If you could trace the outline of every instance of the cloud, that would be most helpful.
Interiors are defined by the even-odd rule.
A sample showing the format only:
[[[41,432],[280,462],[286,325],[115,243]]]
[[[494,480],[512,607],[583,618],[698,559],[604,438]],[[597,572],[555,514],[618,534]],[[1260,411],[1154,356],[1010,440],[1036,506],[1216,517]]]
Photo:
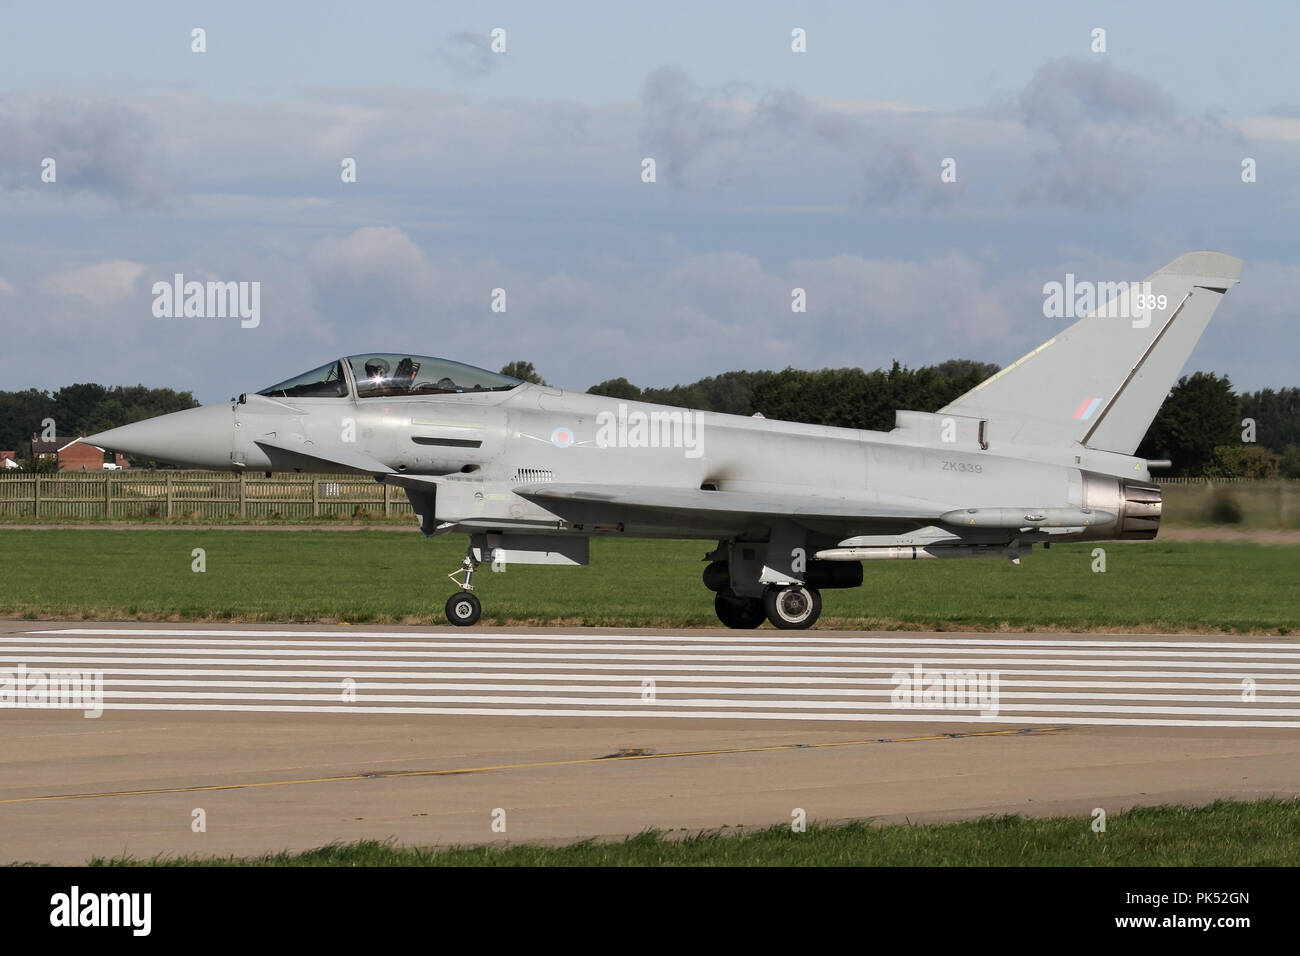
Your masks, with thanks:
[[[1024,129],[1051,139],[1054,148],[1036,153],[1036,169],[1020,194],[1023,201],[1085,208],[1116,205],[1138,196],[1187,156],[1232,138],[1232,132],[1213,122],[1179,116],[1173,98],[1156,84],[1136,74],[1119,70],[1107,63],[1056,58],[1038,69],[1018,98]]]
[[[1243,134],[1253,139],[1262,140],[1278,140],[1290,142],[1300,141],[1300,118],[1275,115],[1244,118],[1238,125]]]
[[[39,286],[42,291],[58,295],[74,295],[79,296],[98,306],[108,306],[133,293],[136,282],[144,270],[144,266],[128,261],[112,261],[50,275],[41,280]]]
[[[951,208],[1001,215],[1015,197],[1028,207],[1091,208],[1130,199],[1154,187],[1177,187],[1194,161],[1217,169],[1229,145],[1256,134],[1286,147],[1295,121],[1272,116],[1238,128],[1179,115],[1169,95],[1148,80],[1101,63],[1061,60],[1045,64],[1023,88],[1012,111],[924,109],[891,102],[806,97],[791,89],[734,85],[705,89],[680,68],[660,68],[646,75],[639,103],[613,101],[596,108],[572,101],[519,98],[476,99],[453,93],[388,87],[306,87],[295,100],[225,100],[190,91],[162,91],[123,102],[14,93],[0,100],[0,132],[21,144],[0,160],[0,183],[37,183],[45,142],[59,142],[59,182],[142,207],[161,196],[191,215],[213,211],[215,199],[267,203],[285,218],[298,214],[285,203],[294,198],[319,204],[304,212],[337,226],[386,220],[375,204],[460,204],[605,205],[598,187],[618,191],[628,216],[643,155],[656,158],[661,192],[708,196],[709,205],[782,202],[809,207],[834,203],[928,213]],[[358,184],[341,185],[338,165],[345,155],[358,161]],[[940,184],[939,163],[951,155],[961,171],[955,184]],[[572,190],[571,198],[547,190],[555,185]],[[481,46],[487,34],[465,34]]]
[[[1300,366],[1300,340],[1295,335],[1295,303],[1300,300],[1300,266],[1290,262],[1259,261],[1247,262],[1238,285],[1228,292],[1186,370],[1201,369],[1227,374],[1238,389],[1254,390],[1264,386],[1281,387],[1298,385],[1296,371]]]
[[[622,373],[640,384],[670,384],[741,367],[920,364],[961,356],[1006,364],[1051,335],[1041,314],[1041,284],[1066,272],[1133,278],[1191,248],[1223,248],[1252,259],[1295,260],[1296,187],[1282,174],[1297,158],[1289,126],[1223,125],[1187,116],[1153,83],[1101,65],[1047,64],[1007,109],[941,110],[867,101],[810,98],[792,90],[736,85],[705,89],[679,69],[647,75],[641,100],[591,106],[564,100],[488,98],[392,87],[311,87],[288,99],[218,99],[189,90],[164,90],[119,103],[124,131],[82,148],[104,158],[102,186],[79,185],[73,198],[41,189],[0,191],[0,262],[16,284],[0,285],[0,320],[11,360],[28,385],[106,376],[197,389],[206,400],[277,381],[338,354],[399,347],[496,368],[513,359],[532,360],[549,380],[578,388]],[[1296,363],[1285,303],[1297,300],[1294,272],[1249,269],[1251,313],[1225,311],[1206,335],[1205,365],[1222,360],[1239,385],[1291,384]],[[195,279],[262,281],[262,325],[248,332],[229,322],[153,318],[147,286],[176,272]],[[54,99],[18,92],[2,96],[5,130],[21,129],[28,158],[6,149],[0,180],[21,185],[39,175],[40,133],[86,113],[60,106],[58,122],[34,116],[40,103],[114,105],[92,95]],[[172,184],[162,216],[140,205],[136,169]],[[1242,155],[1259,157],[1260,182],[1246,187],[1237,173]],[[638,182],[643,155],[659,158],[659,185]],[[358,158],[359,183],[339,182],[341,156]],[[959,183],[940,185],[939,162],[955,156]],[[1125,202],[1123,228],[1093,209]],[[808,313],[789,311],[794,286],[808,290]],[[507,290],[508,312],[490,311],[492,289]],[[1228,341],[1221,330],[1249,318],[1250,332]],[[138,156],[125,141],[137,132],[148,144]]]
[[[170,190],[163,168],[157,128],[148,115],[138,108],[100,99],[60,97],[15,93],[0,98],[0,141],[6,145],[0,156],[0,184],[15,188],[36,188],[56,192],[61,189],[86,190],[109,196],[124,204],[156,208],[162,206]],[[56,181],[48,184],[41,182],[42,161],[47,157],[55,160]]]
[[[382,287],[387,293],[418,299],[426,297],[432,292],[431,265],[423,252],[399,227],[362,227],[344,238],[323,240],[314,247],[309,260],[313,277],[325,288],[337,291],[342,289],[363,290]]]
[[[514,359],[531,360],[550,382],[577,390],[621,374],[640,385],[666,385],[740,368],[888,366],[893,359],[914,367],[960,356],[1005,365],[1060,330],[1041,316],[1043,268],[1029,267],[1000,276],[989,263],[956,252],[912,258],[837,253],[768,262],[742,249],[676,253],[664,268],[637,269],[635,259],[610,255],[599,274],[522,268],[484,255],[430,253],[402,227],[369,225],[303,248],[216,250],[141,265],[118,261],[56,272],[0,298],[0,324],[9,331],[8,355],[27,378],[13,385],[49,387],[86,379],[191,388],[206,402],[265,385],[346,353],[395,349],[442,356],[494,369]],[[1229,373],[1239,387],[1292,384],[1296,358],[1287,304],[1300,296],[1297,266],[1251,266],[1225,303],[1191,365]],[[244,331],[232,320],[156,319],[143,284],[178,271],[190,278],[253,279],[262,282],[262,326]],[[791,289],[806,289],[808,312],[791,312]],[[507,290],[507,312],[491,312],[491,289]],[[1109,275],[1085,258],[1074,272]]]
[[[773,184],[784,191],[829,192],[837,184],[836,200],[851,197],[863,206],[929,212],[958,207],[1001,216],[1008,200],[1018,199],[1023,207],[1105,209],[1157,189],[1172,190],[1213,171],[1237,165],[1249,135],[1289,141],[1295,134],[1295,120],[1268,116],[1237,125],[1180,113],[1172,95],[1152,81],[1104,62],[1058,59],[1045,62],[1017,95],[1010,110],[994,104],[982,109],[946,110],[910,108],[898,103],[805,97],[790,89],[759,89],[738,85],[707,91],[679,68],[661,68],[647,75],[641,98],[641,147],[658,162],[659,179],[670,188],[697,192],[725,190],[761,196]],[[958,160],[957,182],[940,184],[940,162],[948,156]]]
[[[356,338],[354,351],[392,346],[428,352],[494,368],[514,359],[532,360],[551,382],[580,390],[599,380],[624,375],[641,384],[667,384],[743,367],[886,365],[894,358],[913,365],[961,356],[989,358],[1027,314],[1028,335],[1044,339],[1051,333],[1033,320],[1038,297],[1023,308],[987,277],[978,262],[952,255],[912,263],[842,255],[796,260],[781,267],[765,266],[757,257],[734,250],[690,254],[662,272],[638,276],[613,268],[606,279],[519,270],[490,259],[441,260],[426,256],[404,231],[395,227],[365,227],[344,238],[318,243],[307,265],[320,307],[344,342],[357,316],[366,315],[367,342]],[[806,290],[809,311],[795,314],[790,307],[795,286]],[[492,288],[507,290],[506,312],[490,311]]]
[[[1116,121],[1166,121],[1173,118],[1175,111],[1173,99],[1153,82],[1134,74],[1118,70],[1109,63],[1056,58],[1039,68],[1020,96],[1020,104],[1027,127],[1048,129],[1061,136],[1066,136],[1081,123]]]
[[[504,63],[505,53],[496,53],[491,49],[492,39],[489,34],[470,32],[460,32],[450,36],[446,45],[438,51],[439,58],[448,64],[459,74],[473,76],[483,76]]]
[[[919,194],[923,184],[938,183],[938,161],[944,154],[934,142],[954,139],[952,129],[963,122],[960,118],[889,102],[809,99],[790,89],[769,89],[756,93],[740,86],[724,94],[707,94],[680,69],[665,67],[648,74],[641,99],[641,144],[647,155],[654,156],[669,186],[701,188],[741,185],[748,187],[779,179],[798,179],[816,168],[825,180],[839,180],[839,194],[869,206],[889,205]],[[930,190],[922,202],[925,207],[950,200],[957,189]],[[923,151],[932,154],[933,162],[922,159]]]
[[[723,152],[732,154],[748,133],[749,119],[737,108],[705,98],[682,69],[662,68],[647,75],[641,101],[643,146],[670,180],[681,179],[689,168],[704,161],[711,153]]]
[[[485,101],[450,92],[376,86],[350,87],[315,85],[286,100],[236,100],[215,98],[191,91],[172,91],[136,98],[131,106],[147,117],[151,130],[150,175],[164,175],[178,215],[191,213],[190,203],[214,194],[277,200],[289,197],[345,200],[349,211],[383,193],[398,195],[403,206],[413,198],[434,195],[445,205],[449,182],[458,185],[454,195],[499,194],[503,185],[513,185],[517,195],[538,182],[591,186],[627,181],[637,167],[635,110],[626,102],[591,108],[571,101],[501,98]],[[357,160],[358,183],[340,182],[340,163],[345,156]]]
[[[11,284],[2,277],[0,277],[0,294],[13,295],[15,290],[12,284]]]

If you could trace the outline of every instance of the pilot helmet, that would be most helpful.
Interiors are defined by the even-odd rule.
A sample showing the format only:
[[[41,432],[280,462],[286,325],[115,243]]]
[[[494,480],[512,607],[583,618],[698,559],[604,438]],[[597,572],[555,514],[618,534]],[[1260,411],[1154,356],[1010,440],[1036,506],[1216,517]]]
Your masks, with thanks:
[[[366,361],[364,366],[366,374],[370,378],[378,378],[380,379],[389,377],[390,366],[387,360],[379,357],[374,357]]]

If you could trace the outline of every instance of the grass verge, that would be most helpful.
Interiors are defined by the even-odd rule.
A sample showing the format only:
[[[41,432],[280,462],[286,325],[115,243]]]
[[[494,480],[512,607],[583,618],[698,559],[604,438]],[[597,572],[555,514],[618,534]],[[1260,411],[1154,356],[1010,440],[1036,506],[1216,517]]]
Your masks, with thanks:
[[[1293,866],[1300,862],[1300,801],[1271,799],[1251,802],[1219,801],[1204,807],[1159,806],[1114,813],[1107,819],[1105,833],[1093,832],[1093,817],[1026,818],[1014,814],[946,824],[876,826],[865,820],[837,826],[810,824],[805,832],[795,834],[788,825],[732,835],[720,830],[682,837],[651,831],[619,841],[586,840],[564,846],[516,845],[439,848],[398,846],[391,842],[370,841],[326,846],[300,853],[273,853],[255,857],[176,857],[92,859],[91,866],[248,866],[271,867],[361,866],[1159,866]]]
[[[442,604],[457,589],[444,575],[458,566],[465,545],[462,537],[431,539],[376,530],[342,534],[327,531],[129,530],[6,530],[0,554],[0,616],[96,620],[313,622],[429,625],[445,623]],[[1106,572],[1096,572],[1092,546],[1080,544],[1038,549],[1018,567],[1002,559],[868,563],[862,588],[825,592],[821,628],[1047,630],[1290,634],[1300,629],[1300,603],[1293,599],[1300,549],[1250,543],[1104,543]],[[717,626],[710,593],[699,581],[707,542],[593,540],[591,566],[576,568],[509,565],[503,574],[483,566],[476,578],[485,624],[672,627]]]

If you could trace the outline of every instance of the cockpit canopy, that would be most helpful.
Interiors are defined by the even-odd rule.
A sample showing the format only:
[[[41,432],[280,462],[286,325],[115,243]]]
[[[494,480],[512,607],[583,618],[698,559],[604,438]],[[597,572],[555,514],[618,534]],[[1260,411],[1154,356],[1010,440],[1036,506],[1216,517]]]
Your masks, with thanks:
[[[387,353],[352,356],[345,360],[350,364],[359,397],[438,393],[447,393],[509,390],[521,384],[521,380],[464,364],[433,357]]]
[[[336,361],[259,391],[259,395],[274,397],[346,397],[350,393],[344,376],[341,361]]]
[[[346,357],[259,391],[260,395],[276,398],[317,397],[348,397],[353,387],[358,398],[395,396],[417,394],[443,394],[510,390],[522,384],[521,380],[468,365],[434,357],[397,353],[372,353]]]

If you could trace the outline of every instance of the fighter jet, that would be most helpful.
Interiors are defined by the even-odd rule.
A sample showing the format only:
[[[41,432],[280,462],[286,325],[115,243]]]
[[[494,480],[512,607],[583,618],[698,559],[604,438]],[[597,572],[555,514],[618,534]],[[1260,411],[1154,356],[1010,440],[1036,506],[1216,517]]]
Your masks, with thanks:
[[[87,442],[133,456],[232,472],[362,473],[406,490],[424,535],[467,534],[468,547],[444,610],[453,625],[473,625],[482,613],[473,578],[482,561],[585,566],[591,537],[700,539],[717,542],[704,557],[703,583],[714,592],[717,617],[728,628],[809,628],[820,618],[823,590],[860,586],[865,561],[1004,556],[1017,563],[1038,543],[1154,539],[1161,517],[1161,493],[1149,475],[1154,463],[1133,454],[1227,289],[1236,283],[1242,261],[1221,253],[1193,251],[1137,283],[1117,285],[1108,301],[936,413],[901,410],[890,432],[825,427],[632,402],[533,384],[447,359],[399,352],[351,355],[228,402],[178,412],[93,435]]]

